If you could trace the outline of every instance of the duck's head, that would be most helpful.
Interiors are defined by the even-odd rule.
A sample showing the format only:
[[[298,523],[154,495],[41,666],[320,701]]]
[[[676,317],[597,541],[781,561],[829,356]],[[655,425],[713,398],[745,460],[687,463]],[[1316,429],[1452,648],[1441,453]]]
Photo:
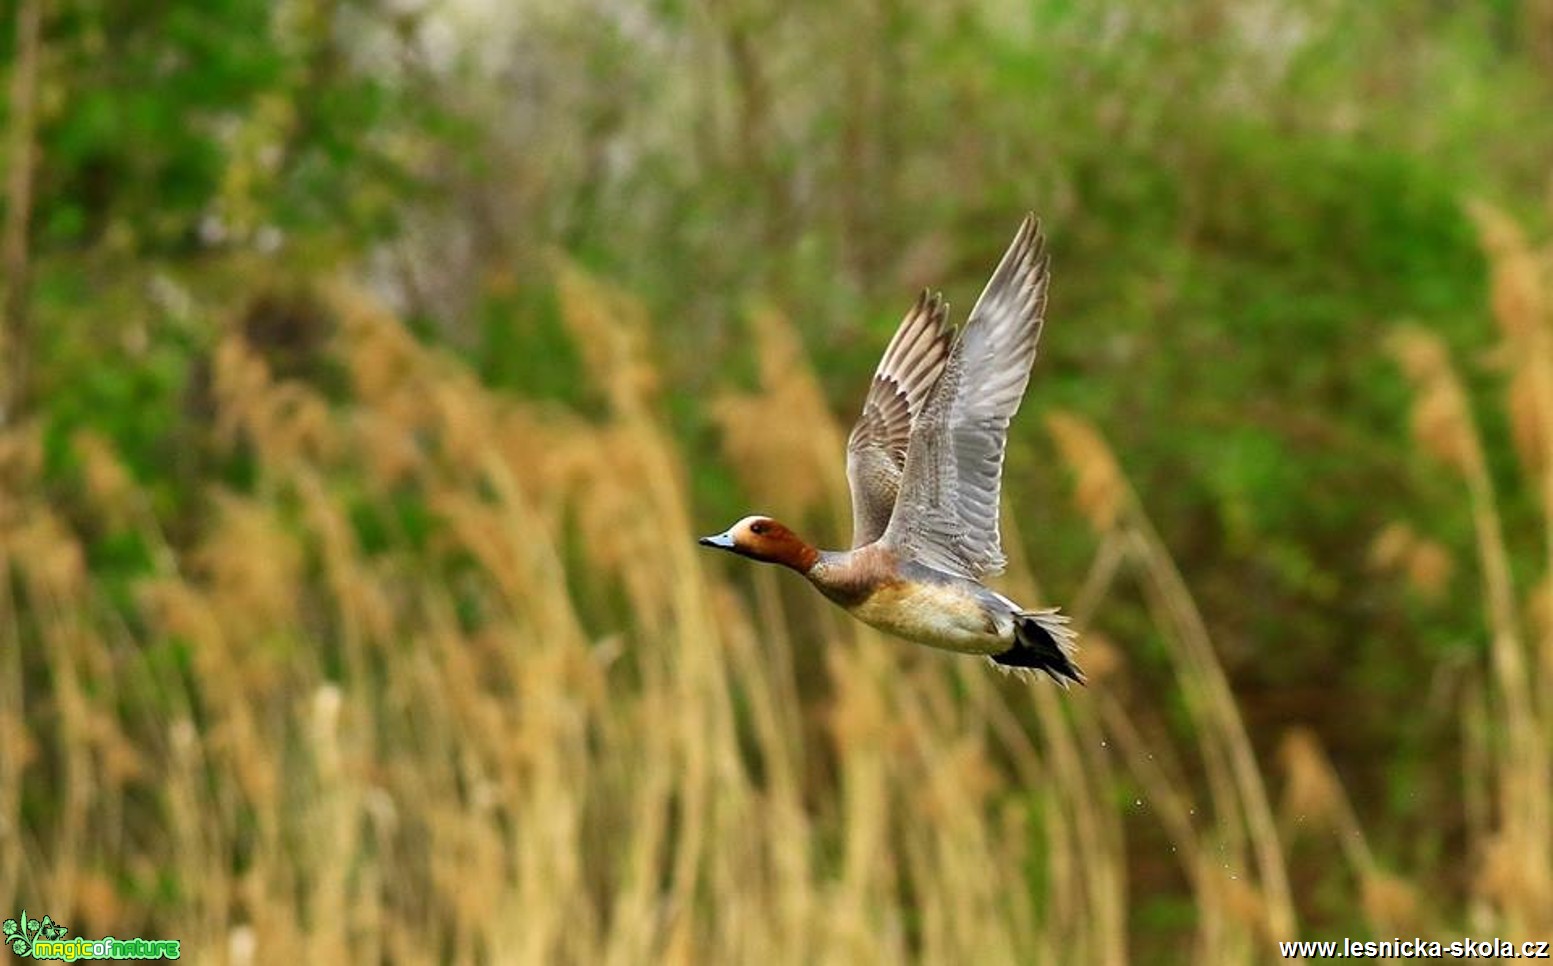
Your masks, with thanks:
[[[702,545],[721,549],[756,560],[781,564],[801,572],[807,572],[819,558],[819,552],[783,524],[767,516],[754,515],[743,518],[723,533],[700,538],[698,542]]]

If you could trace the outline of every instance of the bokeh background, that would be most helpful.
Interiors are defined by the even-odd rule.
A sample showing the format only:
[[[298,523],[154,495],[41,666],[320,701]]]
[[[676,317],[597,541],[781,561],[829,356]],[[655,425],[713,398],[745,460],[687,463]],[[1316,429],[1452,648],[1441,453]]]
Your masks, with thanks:
[[[1293,938],[1550,938],[1553,916],[1553,4],[1545,0],[1092,0],[517,0],[14,0],[3,9],[3,418],[0,429],[0,912],[51,916],[76,934],[178,938],[193,962],[1257,962]],[[968,307],[1026,210],[1042,215],[1055,260],[1049,319],[1034,382],[1010,438],[1003,529],[1014,563],[1000,587],[1024,600],[1063,604],[1082,625],[1090,687],[1066,693],[873,634],[822,601],[795,576],[696,549],[692,540],[757,507],[833,547],[848,536],[842,442],[879,352],[920,287]]]

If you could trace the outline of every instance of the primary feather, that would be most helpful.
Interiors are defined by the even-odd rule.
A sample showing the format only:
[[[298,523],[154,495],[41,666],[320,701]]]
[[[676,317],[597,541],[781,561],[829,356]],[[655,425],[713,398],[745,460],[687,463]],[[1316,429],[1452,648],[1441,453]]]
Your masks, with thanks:
[[[1027,217],[954,342],[943,369],[912,427],[893,512],[882,538],[886,544],[944,572],[975,579],[1000,572],[1005,565],[998,525],[999,499],[1007,430],[1026,390],[1039,339],[1046,299],[1048,261],[1038,223]]]

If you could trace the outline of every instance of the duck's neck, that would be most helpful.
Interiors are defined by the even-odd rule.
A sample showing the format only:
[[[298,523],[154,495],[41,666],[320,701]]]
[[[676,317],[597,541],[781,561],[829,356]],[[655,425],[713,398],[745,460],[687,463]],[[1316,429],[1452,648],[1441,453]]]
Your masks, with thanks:
[[[821,558],[821,551],[794,535],[791,540],[785,542],[769,559],[773,562],[790,568],[801,574],[807,575]]]

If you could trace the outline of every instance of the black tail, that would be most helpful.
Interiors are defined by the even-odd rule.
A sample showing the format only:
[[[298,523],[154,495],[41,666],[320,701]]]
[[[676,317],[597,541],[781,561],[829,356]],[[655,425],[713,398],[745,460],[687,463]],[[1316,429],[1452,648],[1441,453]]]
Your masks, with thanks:
[[[1053,608],[1046,610],[1015,613],[1015,645],[1005,652],[990,655],[990,660],[1004,667],[1029,669],[1043,671],[1066,689],[1070,680],[1081,685],[1086,682],[1082,672],[1069,657],[1075,646],[1076,634],[1069,626],[1069,618]]]

